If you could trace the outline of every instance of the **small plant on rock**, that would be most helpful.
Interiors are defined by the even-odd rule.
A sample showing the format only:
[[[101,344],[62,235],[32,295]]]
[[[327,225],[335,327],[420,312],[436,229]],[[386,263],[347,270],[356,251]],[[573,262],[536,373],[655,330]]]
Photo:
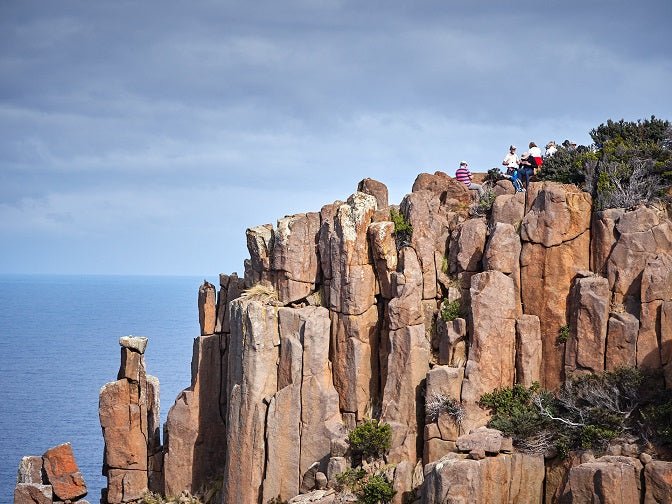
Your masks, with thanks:
[[[379,421],[375,419],[366,420],[355,427],[348,435],[348,440],[354,452],[361,455],[365,459],[377,458],[383,456],[390,448],[392,431],[390,425]]]
[[[569,340],[570,334],[570,329],[569,325],[565,325],[561,327],[560,328],[558,333],[557,342],[560,343],[565,343]]]
[[[406,245],[410,243],[413,231],[412,225],[408,222],[403,214],[395,208],[390,208],[390,218],[394,225],[395,240],[398,248]]]
[[[449,302],[446,300],[443,301],[441,305],[440,312],[441,318],[445,321],[452,321],[462,316],[462,310],[461,303],[459,299]]]
[[[441,413],[447,413],[459,426],[464,418],[465,412],[463,405],[455,399],[443,394],[432,394],[426,399],[425,408],[426,418],[428,422],[433,422],[437,421]]]
[[[375,474],[365,479],[360,489],[356,494],[358,498],[358,502],[364,504],[386,504],[390,502],[396,493],[391,483],[384,475]]]
[[[471,210],[471,214],[477,216],[484,216],[488,214],[491,210],[495,200],[496,195],[490,184],[483,184],[483,190],[479,197],[478,201],[472,205]]]

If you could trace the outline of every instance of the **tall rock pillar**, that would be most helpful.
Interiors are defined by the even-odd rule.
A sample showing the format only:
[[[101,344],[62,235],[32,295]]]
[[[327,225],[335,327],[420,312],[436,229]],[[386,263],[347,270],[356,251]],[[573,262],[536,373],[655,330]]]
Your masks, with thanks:
[[[120,338],[121,352],[121,364],[117,381],[104,385],[100,391],[99,414],[105,443],[103,473],[107,478],[106,500],[110,504],[118,504],[140,499],[150,488],[150,475],[152,475],[152,489],[161,491],[160,485],[153,483],[161,480],[153,475],[154,469],[160,469],[160,441],[158,399],[159,395],[158,382],[156,378],[146,375],[143,355],[147,344],[147,338],[130,336]]]
[[[522,221],[521,230],[522,246],[521,267],[522,300],[524,313],[538,316],[541,324],[543,362],[542,385],[550,390],[559,387],[563,379],[564,343],[557,341],[560,328],[568,324],[567,310],[572,282],[579,271],[588,269],[590,254],[590,225],[592,200],[590,195],[575,186],[549,182],[531,184],[528,193],[529,210]]]

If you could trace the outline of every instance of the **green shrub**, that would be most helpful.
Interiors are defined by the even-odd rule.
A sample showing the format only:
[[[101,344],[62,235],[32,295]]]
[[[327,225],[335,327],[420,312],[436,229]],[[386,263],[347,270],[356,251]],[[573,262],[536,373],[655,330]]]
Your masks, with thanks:
[[[342,491],[346,489],[356,492],[360,486],[360,482],[364,479],[367,474],[365,470],[361,468],[349,468],[336,476],[336,482],[337,490]]]
[[[500,169],[496,167],[489,169],[486,175],[483,180],[484,183],[488,182],[494,185],[500,180],[505,179]]]
[[[440,314],[441,318],[445,321],[452,321],[462,316],[462,312],[461,301],[458,299],[451,302],[444,300],[441,305]]]
[[[389,482],[385,476],[379,474],[375,474],[366,479],[362,485],[360,491],[357,492],[358,502],[364,504],[385,504],[390,502],[396,493],[393,488],[391,482]]]
[[[649,434],[653,438],[663,444],[672,444],[672,390],[666,390],[658,393],[654,396],[654,400],[649,403],[642,410],[641,416]]]
[[[483,184],[483,190],[479,197],[478,201],[471,207],[471,214],[478,216],[484,216],[488,214],[491,210],[495,200],[496,196],[495,192],[489,184]]]
[[[408,222],[403,214],[394,208],[390,208],[390,219],[394,224],[394,229],[395,239],[398,248],[409,243],[411,239],[413,231],[412,225]]]
[[[569,325],[565,325],[561,327],[560,326],[558,333],[557,342],[561,344],[565,343],[569,340],[570,334],[570,329]]]
[[[381,457],[382,455],[386,454],[390,447],[392,431],[390,425],[379,421],[375,419],[366,420],[355,427],[348,435],[348,440],[353,451],[366,459]]]
[[[547,418],[543,416],[534,401],[538,396],[545,405],[551,404],[551,396],[547,393],[541,393],[539,384],[535,382],[531,387],[527,388],[520,384],[486,393],[480,398],[479,405],[490,410],[493,414],[487,426],[502,431],[505,435],[513,438],[514,442],[519,443],[540,432],[544,431],[552,426],[552,422]]]

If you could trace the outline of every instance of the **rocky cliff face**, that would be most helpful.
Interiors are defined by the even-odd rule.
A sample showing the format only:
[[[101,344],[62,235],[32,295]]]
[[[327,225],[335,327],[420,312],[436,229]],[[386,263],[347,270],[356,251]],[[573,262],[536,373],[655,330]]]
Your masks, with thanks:
[[[501,183],[489,218],[469,218],[467,210],[473,199],[468,190],[445,174],[421,174],[398,208],[414,231],[403,244],[396,235],[384,184],[366,178],[346,201],[327,204],[317,213],[298,214],[246,230],[249,253],[243,278],[221,274],[219,290],[206,282],[199,291],[199,317],[202,335],[195,339],[191,386],[180,394],[168,415],[162,451],[156,446],[152,382],[145,377],[141,359],[129,348],[118,380],[101,391],[101,419],[105,434],[109,502],[129,502],[148,486],[172,495],[221,484],[221,502],[264,503],[277,497],[284,501],[318,488],[314,502],[334,502],[334,493],[322,488],[349,465],[347,432],[365,418],[380,418],[393,428],[388,458],[396,491],[395,502],[535,502],[584,502],[600,501],[601,495],[621,495],[612,502],[670,502],[672,463],[614,456],[545,467],[543,458],[510,452],[510,440],[495,440],[482,430],[490,415],[478,405],[481,395],[494,389],[537,381],[553,390],[570,376],[630,365],[664,371],[666,387],[672,388],[672,224],[664,210],[646,207],[592,213],[590,196],[573,186],[533,182],[526,196]],[[449,416],[425,417],[425,401],[443,395],[460,401],[466,414],[459,425]],[[438,315],[442,301],[459,300],[463,316],[447,323]],[[557,337],[564,326],[570,329],[566,343]]]

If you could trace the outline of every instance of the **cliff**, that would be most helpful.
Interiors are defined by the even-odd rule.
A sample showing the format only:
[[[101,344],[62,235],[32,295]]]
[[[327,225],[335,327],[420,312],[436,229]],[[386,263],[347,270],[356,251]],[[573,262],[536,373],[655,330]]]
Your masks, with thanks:
[[[265,503],[273,499],[324,503],[342,499],[331,490],[337,475],[353,464],[347,433],[369,417],[391,425],[391,441],[383,469],[396,491],[393,502],[594,502],[609,494],[610,502],[670,502],[672,465],[634,443],[612,446],[606,455],[575,454],[562,461],[548,454],[519,453],[501,432],[483,428],[492,415],[479,401],[485,393],[519,384],[557,390],[572,377],[631,366],[663,373],[659,388],[672,388],[672,223],[664,209],[650,206],[593,212],[591,196],[574,186],[547,182],[531,183],[528,193],[515,193],[506,180],[494,187],[496,198],[487,216],[471,215],[472,194],[453,179],[440,172],[420,175],[397,209],[413,230],[404,234],[392,220],[386,186],[366,178],[346,201],[327,204],[318,212],[288,216],[247,230],[248,258],[243,276],[220,275],[219,287],[205,283],[198,292],[201,335],[194,340],[191,385],[178,396],[167,417],[163,447],[158,446],[156,420],[158,385],[144,375],[143,355],[127,347],[119,380],[101,390],[101,421],[104,427],[108,503],[138,500],[148,488],[169,495],[212,491],[203,497],[221,502]],[[464,413],[459,422],[447,414],[427,415],[426,405],[439,396],[455,399]],[[447,321],[439,312],[456,300],[461,316]]]

